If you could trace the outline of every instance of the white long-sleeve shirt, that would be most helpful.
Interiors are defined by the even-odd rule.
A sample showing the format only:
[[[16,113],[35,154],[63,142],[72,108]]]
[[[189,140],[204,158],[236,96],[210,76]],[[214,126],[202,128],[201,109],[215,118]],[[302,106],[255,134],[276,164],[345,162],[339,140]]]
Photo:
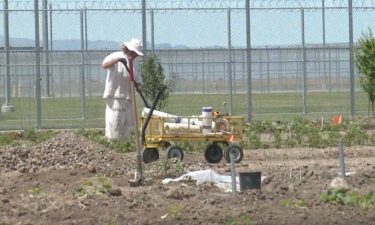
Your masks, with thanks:
[[[103,95],[103,99],[110,98],[118,98],[131,99],[131,95],[130,90],[131,86],[129,73],[126,68],[121,62],[117,62],[107,69],[107,74],[105,84],[105,89]],[[127,55],[121,51],[117,51],[110,54],[103,60],[103,64],[109,61],[124,58],[128,61]],[[139,56],[133,61],[134,75],[134,79],[136,83],[141,83]],[[129,69],[129,62],[128,67]]]

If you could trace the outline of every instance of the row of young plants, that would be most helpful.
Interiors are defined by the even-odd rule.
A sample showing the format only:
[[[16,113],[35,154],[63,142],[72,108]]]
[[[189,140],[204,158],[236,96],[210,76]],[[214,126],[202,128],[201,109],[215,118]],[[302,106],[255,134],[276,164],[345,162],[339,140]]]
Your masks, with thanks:
[[[344,142],[345,146],[362,145],[367,145],[371,146],[375,145],[375,136],[373,131],[366,129],[366,124],[359,121],[343,120],[340,125],[333,125],[330,121],[326,122],[321,120],[308,120],[301,117],[297,117],[292,119],[284,121],[255,121],[246,126],[244,136],[245,142],[244,144],[246,148],[253,149],[281,148],[304,147],[324,148],[337,146],[338,142],[341,137]]]
[[[11,145],[15,146],[20,145],[22,145],[28,143],[33,144],[37,144],[42,142],[48,140],[53,137],[57,134],[57,131],[48,130],[42,131],[38,131],[34,129],[30,129],[20,132],[11,132],[1,133],[0,136],[0,146]]]
[[[360,145],[375,146],[375,133],[373,127],[369,126],[369,122],[365,122],[350,120],[343,120],[340,125],[332,125],[330,121],[326,122],[305,119],[301,117],[297,117],[292,119],[283,121],[254,121],[245,127],[244,136],[244,149],[288,148],[297,147],[308,147],[321,148],[337,146],[339,138],[342,136],[345,146]],[[16,145],[26,141],[37,143],[47,140],[57,134],[57,131],[45,131],[27,130],[23,132],[11,133],[4,133],[0,134],[0,146],[9,145]],[[129,152],[134,151],[134,137],[125,140],[113,141],[107,141],[102,130],[78,129],[76,133],[118,152]],[[204,143],[198,142],[193,143],[189,142],[181,142],[180,144],[186,151],[195,151],[200,149],[204,149]]]
[[[299,147],[307,147],[320,148],[333,147],[337,146],[340,137],[346,146],[360,145],[365,146],[375,146],[375,133],[372,127],[365,122],[350,120],[343,120],[340,125],[334,125],[329,121],[323,121],[310,120],[300,117],[296,117],[292,119],[283,121],[254,121],[245,127],[244,136],[244,149],[288,148]],[[134,150],[134,137],[125,140],[113,141],[108,141],[104,136],[103,131],[97,130],[90,130],[80,129],[77,133],[118,152],[129,152]],[[181,141],[177,143],[186,151],[198,151],[204,149],[208,143]]]

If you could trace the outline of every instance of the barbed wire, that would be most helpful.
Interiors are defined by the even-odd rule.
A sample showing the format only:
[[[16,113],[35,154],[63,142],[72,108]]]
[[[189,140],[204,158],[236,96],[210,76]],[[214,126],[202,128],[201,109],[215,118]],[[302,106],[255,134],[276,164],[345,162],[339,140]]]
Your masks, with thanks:
[[[192,10],[197,9],[197,10],[204,9],[226,9],[230,8],[235,9],[244,9],[246,1],[244,0],[165,0],[146,0],[146,5],[147,9],[171,10],[176,9],[188,9]],[[61,10],[84,9],[116,9],[123,10],[127,9],[134,10],[140,10],[142,5],[142,0],[111,0],[107,1],[93,0],[48,0],[48,4],[52,5],[53,9]],[[302,8],[317,9],[322,7],[323,1],[326,8],[348,7],[348,0],[267,0],[250,0],[250,8],[263,9],[296,9]],[[11,10],[30,10],[34,8],[34,0],[8,0],[8,8]],[[364,8],[375,8],[375,0],[353,0],[353,7]]]

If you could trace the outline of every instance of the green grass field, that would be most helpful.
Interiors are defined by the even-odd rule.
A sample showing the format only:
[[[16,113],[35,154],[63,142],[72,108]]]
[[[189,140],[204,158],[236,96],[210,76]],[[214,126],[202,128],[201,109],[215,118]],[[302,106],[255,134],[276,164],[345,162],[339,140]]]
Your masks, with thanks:
[[[330,117],[341,112],[345,117],[350,114],[350,92],[313,92],[307,94],[307,113],[303,115],[303,101],[301,93],[256,93],[252,95],[253,117],[254,120],[272,120],[276,119],[281,120],[297,116],[303,116],[310,118]],[[61,128],[104,128],[104,123],[105,101],[100,97],[90,97],[86,98],[86,120],[83,119],[83,109],[80,97],[73,97],[71,98],[50,98],[42,99],[42,127],[46,129]],[[221,94],[172,94],[169,97],[167,106],[162,111],[181,116],[196,115],[201,115],[202,107],[209,106],[213,107],[214,111],[226,112],[229,107],[229,96]],[[0,113],[0,130],[20,130],[33,128],[37,127],[36,116],[36,101],[32,98],[15,98],[10,102],[15,105],[15,113]],[[248,110],[247,101],[247,95],[243,94],[237,94],[232,96],[232,115],[247,115]],[[367,96],[362,92],[355,93],[355,103],[356,115],[360,116],[367,115],[368,105]],[[140,98],[137,100],[139,115],[143,106],[143,103]],[[226,110],[223,103],[226,102]]]

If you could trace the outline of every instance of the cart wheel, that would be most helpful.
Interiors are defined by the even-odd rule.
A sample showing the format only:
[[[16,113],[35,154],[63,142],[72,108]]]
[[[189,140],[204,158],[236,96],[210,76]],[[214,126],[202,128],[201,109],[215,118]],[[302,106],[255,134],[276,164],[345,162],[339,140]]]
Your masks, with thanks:
[[[234,153],[234,159],[235,163],[239,163],[242,160],[243,156],[243,150],[241,145],[237,143],[230,143],[226,148],[225,150],[224,157],[227,162],[230,163],[230,154],[231,152]]]
[[[157,149],[158,148],[144,148],[142,152],[142,161],[145,163],[150,163],[154,161],[157,161],[159,158],[159,153]]]
[[[165,150],[166,149],[171,146],[171,143],[166,141],[162,141],[161,143],[160,141],[160,147]]]
[[[167,147],[167,157],[170,159],[175,158],[180,161],[182,161],[184,157],[184,154],[182,148],[178,146],[174,145]]]
[[[205,153],[204,155],[207,162],[212,163],[216,163],[220,162],[223,157],[223,151],[221,147],[218,144],[214,143],[209,145],[208,145],[205,151]]]

